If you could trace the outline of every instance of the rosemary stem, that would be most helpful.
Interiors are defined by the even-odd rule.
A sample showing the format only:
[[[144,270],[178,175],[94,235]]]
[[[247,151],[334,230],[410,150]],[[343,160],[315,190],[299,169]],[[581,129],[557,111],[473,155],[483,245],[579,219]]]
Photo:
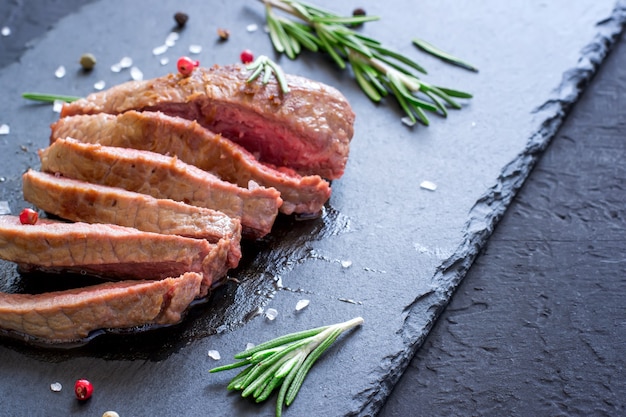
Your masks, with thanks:
[[[269,6],[274,7],[294,16],[308,23],[310,23],[308,19],[304,16],[295,8],[279,0],[258,0],[262,3]]]

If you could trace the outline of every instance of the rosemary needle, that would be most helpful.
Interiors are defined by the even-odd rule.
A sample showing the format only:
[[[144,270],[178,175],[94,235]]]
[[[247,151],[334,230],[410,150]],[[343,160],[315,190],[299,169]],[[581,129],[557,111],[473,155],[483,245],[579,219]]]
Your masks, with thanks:
[[[276,405],[276,416],[281,417],[283,405],[289,406],[294,400],[307,374],[315,362],[335,341],[344,332],[363,323],[363,319],[359,317],[345,322],[289,334],[268,341],[248,350],[236,354],[234,358],[242,361],[210,369],[211,373],[247,366],[233,378],[227,386],[227,390],[237,390],[242,391],[242,397],[252,396],[257,402],[265,401],[276,388],[280,387]]]
[[[81,97],[63,95],[59,95],[42,93],[27,92],[22,94],[23,98],[35,101],[48,102],[60,101],[67,102],[72,102],[80,99]]]
[[[413,39],[413,43],[419,48],[432,55],[446,61],[458,66],[474,72],[478,72],[478,68],[460,59],[455,56],[444,51],[440,49],[428,42],[424,40],[416,38],[417,39]]]

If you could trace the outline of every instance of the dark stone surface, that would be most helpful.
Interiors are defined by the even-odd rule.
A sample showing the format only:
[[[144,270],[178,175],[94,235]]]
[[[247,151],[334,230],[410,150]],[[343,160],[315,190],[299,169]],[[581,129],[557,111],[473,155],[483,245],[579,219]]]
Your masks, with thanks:
[[[579,8],[540,2],[505,5],[493,0],[471,10],[459,10],[444,2],[423,5],[418,19],[422,37],[444,45],[456,45],[481,66],[481,76],[473,77],[426,58],[427,66],[453,84],[465,85],[477,95],[467,108],[445,120],[435,120],[431,128],[412,131],[401,125],[391,103],[376,108],[364,99],[350,78],[317,60],[280,61],[284,68],[341,87],[357,111],[357,134],[346,176],[333,184],[334,194],[325,216],[309,224],[282,218],[271,238],[245,248],[247,257],[237,275],[245,285],[230,285],[216,293],[209,307],[197,310],[182,326],[146,335],[97,339],[86,348],[61,352],[3,342],[0,387],[3,405],[15,415],[64,415],[97,414],[112,408],[124,415],[193,415],[271,415],[274,404],[255,406],[223,391],[228,375],[211,379],[205,371],[215,364],[206,358],[206,350],[217,347],[225,358],[242,349],[247,341],[258,342],[281,333],[364,315],[367,324],[328,353],[311,374],[289,414],[298,415],[356,415],[375,414],[483,245],[524,179],[609,48],[624,19],[621,5],[611,14],[612,2],[590,2]],[[16,41],[22,41],[20,16],[35,28],[35,37],[54,25],[53,30],[32,44],[29,52],[13,46],[6,49],[21,61],[0,72],[0,83],[8,100],[0,106],[1,123],[9,121],[13,132],[0,143],[3,164],[2,198],[15,207],[21,203],[19,174],[27,167],[37,167],[36,149],[46,144],[47,125],[57,117],[45,106],[23,104],[18,97],[25,89],[83,95],[89,93],[94,80],[105,79],[109,85],[128,80],[128,73],[110,74],[109,65],[130,54],[148,78],[165,73],[148,51],[161,43],[173,25],[172,14],[182,6],[167,0],[151,9],[121,1],[97,2],[53,25],[56,18],[81,3],[51,2],[56,14],[48,14],[44,2],[6,2]],[[198,40],[204,45],[203,64],[236,62],[240,48],[249,47],[260,53],[271,53],[266,36],[253,36],[244,30],[246,23],[263,23],[258,9],[244,2],[220,2],[220,7],[204,2],[188,2],[184,7],[193,13],[175,53],[181,55],[190,42]],[[389,40],[392,46],[413,53],[401,40],[410,39],[416,17],[401,10],[371,3],[367,11],[384,17],[380,25],[367,25],[368,33]],[[97,395],[87,404],[79,406],[67,391],[77,377],[90,377],[97,385]],[[2,264],[4,292],[38,284],[24,280],[10,265]],[[88,75],[71,66],[82,52],[94,52],[100,61],[94,72]],[[250,311],[271,306],[279,310],[280,317],[274,324],[259,318],[247,321]],[[234,33],[227,44],[211,44],[216,27],[228,24]],[[398,412],[410,416],[422,402],[408,393],[401,401],[413,405]],[[440,186],[435,194],[417,189],[421,179],[435,180]],[[293,312],[296,300],[310,297],[312,305],[300,315]],[[54,81],[52,73],[59,64],[68,66],[68,77]],[[60,380],[66,387],[60,396],[49,392],[49,383]],[[509,339],[496,322],[491,329],[505,345]],[[285,288],[277,290],[273,280],[281,277]],[[351,268],[340,268],[343,259],[354,262]],[[27,400],[35,397],[46,403],[44,407]],[[482,326],[468,318],[467,325]],[[472,330],[462,335],[471,340]],[[192,23],[207,15],[200,25]],[[441,31],[442,25],[456,30]]]
[[[486,248],[469,271],[451,301],[389,397],[379,417],[472,415],[527,416],[614,416],[626,414],[626,310],[623,303],[626,298],[626,167],[624,163],[626,155],[626,36],[622,38],[573,110],[493,233]]]

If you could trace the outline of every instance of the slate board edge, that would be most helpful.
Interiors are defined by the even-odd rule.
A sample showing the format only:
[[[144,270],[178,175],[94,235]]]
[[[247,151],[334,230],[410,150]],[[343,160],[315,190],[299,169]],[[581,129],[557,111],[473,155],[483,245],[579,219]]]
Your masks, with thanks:
[[[361,408],[346,415],[353,416],[373,416],[379,413],[386,399],[443,311],[460,283],[483,248],[511,202],[530,174],[535,164],[556,134],[570,111],[616,43],[626,26],[626,0],[618,0],[610,16],[597,24],[598,31],[593,40],[582,49],[577,65],[563,74],[561,84],[555,88],[553,97],[532,112],[544,118],[538,129],[529,139],[524,149],[502,169],[495,183],[481,196],[468,213],[468,219],[463,228],[463,239],[453,254],[437,268],[433,280],[436,284],[430,293],[420,295],[404,309],[404,323],[400,332],[407,348],[386,361],[387,374],[382,376],[380,385],[358,393],[354,398],[357,404],[362,404]],[[426,323],[418,321],[426,316],[416,311],[430,305]]]

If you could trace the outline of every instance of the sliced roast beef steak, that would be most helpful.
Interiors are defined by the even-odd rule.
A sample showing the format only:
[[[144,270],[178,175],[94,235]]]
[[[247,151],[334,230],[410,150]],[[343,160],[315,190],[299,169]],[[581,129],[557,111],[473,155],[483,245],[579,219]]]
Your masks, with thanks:
[[[197,206],[221,211],[229,216],[240,219],[244,232],[253,237],[260,237],[270,232],[282,201],[279,192],[275,189],[262,187],[251,181],[247,189],[221,180],[212,174],[178,160],[178,158],[141,150],[104,146],[97,144],[86,144],[69,138],[56,140],[53,144],[40,152],[41,170],[75,179],[110,186],[120,187],[130,191],[147,194],[157,198],[174,200]]]
[[[224,278],[229,267],[228,260],[230,242],[224,238],[216,244],[200,239],[146,232],[127,227],[107,224],[69,223],[50,221],[40,221],[35,224],[21,224],[18,216],[0,216],[0,258],[20,265],[24,270],[63,271],[73,271],[92,274],[112,279],[158,279],[180,275],[185,272],[203,273],[202,294],[206,294],[213,284]]]
[[[292,168],[302,175],[316,174],[328,179],[336,179],[342,176],[347,162],[355,115],[345,97],[336,88],[301,77],[286,75],[290,91],[284,95],[273,78],[267,85],[260,81],[246,82],[251,73],[242,66],[235,65],[223,67],[197,68],[188,78],[177,73],[150,80],[128,82],[65,105],[61,113],[62,117],[80,114],[111,113],[116,114],[131,110],[158,110],[168,114],[198,121],[203,126],[240,144],[258,157],[259,161]]]
[[[303,177],[288,169],[280,170],[266,164],[259,163],[253,155],[242,147],[227,139],[204,128],[194,121],[166,115],[160,112],[142,112],[130,111],[116,116],[103,113],[92,115],[81,115],[62,118],[51,126],[51,144],[57,139],[70,137],[86,143],[98,143],[102,145],[140,149],[178,157],[182,161],[213,173],[224,180],[246,188],[250,180],[266,187],[272,187],[280,191],[283,202],[281,210],[285,214],[300,213],[318,213],[331,195],[330,184],[317,175],[312,175]]]
[[[239,221],[231,218],[221,212],[165,199],[157,199],[148,195],[125,190],[121,188],[104,186],[37,171],[29,170],[23,176],[23,190],[24,198],[42,210],[67,220],[90,223],[107,223],[136,228],[143,231],[206,239],[213,243],[225,238],[230,241],[229,266],[236,267],[241,257],[240,241],[241,237],[241,225]]]
[[[0,328],[51,343],[70,342],[87,337],[91,331],[102,329],[123,329],[146,325],[169,325],[178,323],[193,300],[200,295],[202,275],[194,272],[187,272],[175,278],[147,281],[125,281],[105,283],[76,289],[32,295],[0,293]]]

